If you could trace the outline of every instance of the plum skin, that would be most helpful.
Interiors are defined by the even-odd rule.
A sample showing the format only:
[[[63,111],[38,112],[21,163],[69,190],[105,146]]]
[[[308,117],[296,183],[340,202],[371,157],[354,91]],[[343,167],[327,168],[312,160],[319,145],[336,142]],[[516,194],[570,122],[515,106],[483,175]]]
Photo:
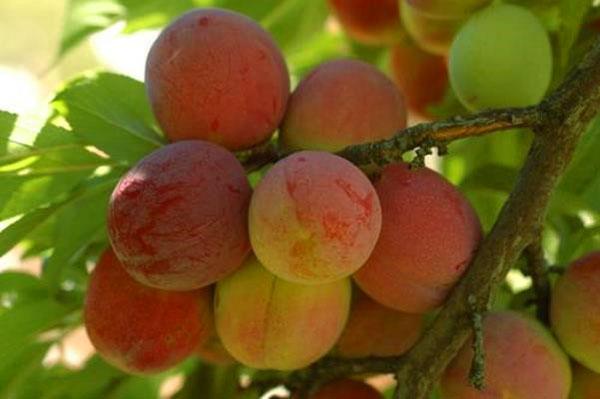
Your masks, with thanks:
[[[174,290],[189,290],[209,285],[240,267],[250,249],[247,228],[247,212],[251,191],[244,169],[234,155],[216,144],[195,140],[170,144],[148,155],[124,175],[114,190],[110,199],[107,224],[111,243],[119,259],[130,274],[142,283],[156,288]]]
[[[231,150],[245,149],[267,140],[277,128],[283,116],[289,94],[289,76],[283,56],[270,35],[255,22],[246,16],[231,11],[209,8],[202,8],[186,13],[167,26],[154,43],[148,55],[146,66],[146,86],[148,97],[157,120],[170,140],[201,139],[217,143]]]
[[[347,146],[389,138],[398,131],[406,127],[406,108],[403,96],[390,79],[373,66],[361,61],[349,59],[338,59],[323,63],[311,71],[299,84],[290,97],[288,108],[281,127],[280,140],[283,147],[288,150],[321,150],[335,152]]]
[[[552,50],[548,35],[544,27],[534,14],[525,8],[507,4],[491,6],[474,14],[456,35],[451,47],[449,61],[450,82],[460,101],[472,111],[476,111],[489,108],[520,107],[536,104],[542,99],[550,83],[552,75]]]
[[[267,269],[282,279],[303,284],[319,284],[334,281],[350,275],[364,264],[376,244],[381,226],[381,211],[379,201],[372,184],[362,172],[347,160],[329,153],[314,151],[301,151],[288,156],[274,165],[256,187],[251,200],[249,214],[249,226],[251,245],[257,257]]]
[[[445,57],[428,53],[421,49],[408,38],[399,42],[391,48],[390,57],[390,68],[393,79],[404,95],[409,108],[421,116],[428,118],[432,117],[427,107],[442,102],[448,86],[448,75]]]
[[[112,250],[108,249],[103,253],[91,275],[84,307],[84,322],[87,333],[92,343],[103,359],[120,369],[133,374],[151,374],[161,372],[174,366],[193,353],[196,347],[204,342],[208,337],[212,314],[210,306],[210,291],[206,289],[182,292],[163,291],[145,286],[137,282],[125,271]]]
[[[594,251],[573,262],[555,284],[551,300],[550,315],[552,328],[565,351],[572,357],[587,368],[600,374],[600,350],[598,343],[600,336],[600,316],[597,310],[600,306],[600,299],[598,295],[600,288],[600,251]]]
[[[412,4],[409,0],[399,0],[401,5],[401,17],[406,30],[412,39],[426,52],[440,56],[447,56],[451,46],[454,36],[466,19],[466,16],[443,15],[445,16],[431,15],[423,12]]]
[[[423,315],[404,313],[384,306],[371,299],[356,288],[353,293],[352,304],[349,318],[344,330],[336,346],[336,355],[347,358],[357,358],[375,356],[397,356],[406,352],[414,345],[421,335],[423,324]]]
[[[398,0],[328,0],[330,8],[339,21],[347,35],[358,42],[367,45],[391,45],[403,35],[403,31],[399,17]]]
[[[469,376],[473,354],[471,343],[466,343],[444,373],[440,384],[443,398],[450,399],[514,398],[523,399],[567,399],[571,385],[571,371],[568,359],[552,336],[539,322],[511,311],[489,313],[483,323],[486,380],[484,389],[480,391],[469,385]]]
[[[259,369],[294,370],[305,367],[322,357],[332,348],[339,337],[346,322],[349,313],[351,292],[349,279],[342,279],[331,283],[318,285],[305,285],[288,282],[277,277],[265,269],[256,258],[251,256],[240,270],[217,283],[214,304],[215,323],[218,335],[226,350],[242,364]]]
[[[442,305],[452,287],[464,273],[481,240],[481,228],[477,215],[465,197],[439,174],[427,168],[411,169],[405,162],[386,166],[375,186],[381,205],[383,222],[380,237],[369,259],[353,276],[356,283],[364,292],[383,305],[408,313],[423,313]]]

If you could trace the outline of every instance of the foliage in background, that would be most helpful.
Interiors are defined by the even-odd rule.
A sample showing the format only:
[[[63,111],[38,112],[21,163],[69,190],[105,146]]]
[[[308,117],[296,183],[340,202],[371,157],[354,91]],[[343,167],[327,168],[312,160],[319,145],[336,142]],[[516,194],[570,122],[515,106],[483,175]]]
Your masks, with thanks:
[[[160,383],[169,376],[179,374],[192,375],[176,398],[226,399],[232,397],[231,387],[239,372],[238,368],[212,368],[193,359],[169,373],[152,377],[129,376],[111,367],[94,355],[82,369],[74,371],[48,361],[47,351],[80,324],[89,264],[106,245],[105,212],[109,195],[121,175],[139,159],[165,143],[149,109],[142,82],[104,71],[80,76],[65,84],[52,103],[53,115],[46,121],[0,111],[0,220],[8,226],[0,231],[0,257],[19,243],[26,257],[42,257],[44,265],[41,278],[13,271],[0,274],[0,398],[157,398]],[[249,0],[70,0],[58,58],[94,33],[123,20],[126,32],[163,26],[176,16],[193,7],[202,6],[224,7],[239,11],[257,20],[272,33],[286,55],[292,73],[296,79],[317,64],[333,57],[353,56],[379,63],[386,58],[383,49],[366,49],[348,41],[340,33],[325,29],[328,11],[324,0]],[[600,175],[592,166],[600,152],[600,117],[590,126],[567,173],[553,199],[545,230],[545,248],[551,260],[560,265],[600,245]],[[531,139],[531,133],[522,130],[454,143],[440,164],[445,175],[467,195],[479,213],[485,228],[489,230],[512,186]],[[559,81],[571,63],[580,56],[589,35],[580,29],[590,11],[591,0],[519,0],[514,2],[531,7],[541,16],[552,34],[555,51],[555,81]],[[435,112],[442,117],[463,111],[450,91],[446,100]]]

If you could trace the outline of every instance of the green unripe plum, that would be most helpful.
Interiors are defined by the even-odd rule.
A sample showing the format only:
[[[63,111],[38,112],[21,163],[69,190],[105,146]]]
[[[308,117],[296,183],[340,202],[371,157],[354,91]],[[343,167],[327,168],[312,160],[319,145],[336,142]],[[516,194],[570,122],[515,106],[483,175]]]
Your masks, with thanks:
[[[573,367],[573,381],[570,399],[598,399],[600,396],[600,375],[576,363]]]
[[[551,304],[551,324],[555,333],[566,352],[573,358],[586,367],[600,374],[600,295],[600,251],[596,251],[572,263],[566,271],[557,281],[553,292]]]
[[[346,323],[350,308],[351,286],[348,278],[321,285],[304,285],[287,282],[268,272],[254,257],[250,257],[242,268],[232,275],[217,283],[215,297],[215,321],[218,334],[226,350],[242,364],[259,369],[291,370],[306,367],[329,352],[338,339]]]
[[[522,7],[504,4],[499,4],[487,8],[473,15],[457,34],[452,44],[449,61],[450,82],[460,101],[468,108],[474,111],[490,108],[529,106],[538,103],[543,97],[550,83],[552,74],[552,51],[548,35],[543,26],[534,14]]]
[[[469,375],[473,357],[472,342],[467,342],[446,370],[441,380],[441,391],[443,399],[567,399],[571,384],[571,372],[568,359],[550,333],[537,321],[513,312],[493,312],[485,318],[483,325],[485,360],[485,387],[480,392],[469,384]]]

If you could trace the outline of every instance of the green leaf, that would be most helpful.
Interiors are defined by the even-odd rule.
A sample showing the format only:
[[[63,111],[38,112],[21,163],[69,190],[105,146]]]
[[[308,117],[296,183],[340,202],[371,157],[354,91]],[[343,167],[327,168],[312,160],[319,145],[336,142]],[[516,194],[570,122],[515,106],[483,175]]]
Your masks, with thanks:
[[[442,157],[442,169],[446,177],[455,184],[460,184],[464,178],[485,165],[498,165],[511,168],[520,168],[528,151],[532,136],[529,131],[520,129],[500,132],[488,136],[459,141],[451,143],[449,147],[449,155]]]
[[[21,306],[27,303],[38,301],[48,297],[48,293],[46,285],[39,279],[30,274],[11,271],[0,272],[0,313],[5,312],[15,307]]]
[[[174,18],[202,1],[186,0],[171,0],[167,2],[160,0],[68,0],[65,15],[65,21],[56,61],[92,34],[103,30],[120,21],[126,21],[125,32],[132,32],[142,29],[152,28],[164,26]],[[211,3],[210,0],[203,3]]]
[[[59,58],[91,34],[103,30],[111,25],[124,15],[125,10],[118,0],[69,0],[67,4],[65,15],[65,20],[57,59]]]
[[[483,190],[491,190],[509,194],[514,185],[517,176],[518,170],[515,168],[497,164],[485,164],[470,173],[461,183],[460,187],[465,190],[474,190],[478,189]]]
[[[0,369],[7,366],[7,363],[14,354],[39,334],[53,327],[57,326],[64,317],[70,313],[70,309],[48,298],[44,298],[34,302],[30,302],[10,309],[0,314],[0,350]]]
[[[57,290],[62,278],[62,270],[76,260],[77,255],[89,245],[96,241],[105,234],[105,220],[109,197],[118,180],[118,176],[108,175],[98,179],[91,185],[71,200],[56,215],[55,233],[52,254],[45,264],[43,270],[43,276],[52,292]]]
[[[306,41],[315,35],[319,34],[324,28],[329,12],[326,2],[322,1],[317,1],[307,2],[303,0],[289,0],[277,2],[267,15],[261,19],[261,23],[272,35],[281,48],[286,54],[292,52],[296,49],[305,46]],[[291,25],[295,29],[290,29]]]
[[[165,142],[155,128],[155,122],[146,95],[143,83],[124,76],[105,72],[102,72],[78,78],[73,81],[57,95],[54,101],[55,106],[73,128],[74,133],[86,142],[98,148],[116,161],[120,161],[130,165],[136,163],[139,159],[162,146]]]
[[[10,218],[30,211],[48,204],[49,202],[61,200],[87,176],[90,172],[76,172],[78,173],[44,176],[8,176],[0,175],[0,220]]]
[[[572,160],[567,170],[562,178],[560,186],[562,190],[580,194],[587,190],[594,180],[600,180],[600,176],[596,168],[591,166],[598,163],[598,154],[600,154],[600,117],[596,117],[592,122],[580,141]]]
[[[8,399],[16,397],[22,386],[28,383],[29,377],[35,370],[39,368],[44,357],[50,346],[50,343],[36,343],[18,349],[14,357],[8,361],[3,361],[4,366],[0,371],[0,399]]]
[[[132,32],[143,29],[162,27],[168,24],[172,20],[195,6],[198,1],[192,0],[171,0],[167,2],[163,0],[120,0],[121,4],[126,11],[124,17],[126,24],[125,32]],[[205,3],[210,3],[213,1],[208,1]]]
[[[208,1],[196,0],[197,3],[205,3],[202,5],[208,5],[216,7],[229,9],[245,15],[257,21],[260,21],[275,10],[276,8],[289,1],[290,0],[264,0],[258,1],[236,0],[216,0]]]
[[[68,131],[64,129],[49,123],[42,123],[30,117],[28,118],[21,116],[17,120],[13,121],[11,129],[3,129],[0,133],[0,164],[2,167],[0,171],[4,172],[14,170],[19,170],[19,165],[8,167],[13,163],[21,161],[20,164],[28,166],[33,162],[21,162],[28,158],[36,158],[53,152],[68,151],[75,149],[83,149],[83,146],[79,139]],[[9,114],[0,111],[0,121],[5,118],[14,116]]]
[[[11,133],[14,129],[17,119],[17,115],[4,111],[0,111],[0,156],[8,152],[8,142],[7,138],[10,137]]]
[[[303,41],[303,46],[297,47],[286,54],[286,59],[290,69],[291,74],[301,78],[319,64],[326,60],[348,55],[347,42],[341,35],[337,35],[327,31],[322,31]]]
[[[44,392],[44,399],[93,399],[107,397],[103,394],[114,385],[119,383],[127,378],[125,374],[107,363],[98,356],[94,355],[88,360],[83,368],[75,372],[68,372],[66,371],[54,373],[47,377]]]
[[[600,241],[600,224],[586,226],[579,217],[566,214],[551,214],[548,219],[550,227],[555,230],[559,238],[558,248],[554,257],[556,263],[566,265],[578,257],[583,255],[587,252],[598,249],[598,244]]]
[[[24,291],[41,291],[45,290],[45,285],[40,279],[30,274],[26,273],[10,271],[6,271],[1,273],[0,274],[0,294],[13,291],[17,292]]]
[[[113,399],[159,399],[159,391],[161,379],[160,378],[140,377],[131,376],[122,382],[111,392],[110,397]]]
[[[25,215],[1,231],[0,232],[0,256],[2,256],[15,246],[35,228],[43,222],[56,211],[57,207],[53,206],[36,210]]]
[[[40,123],[30,118],[20,117],[10,130],[6,129],[0,135],[0,208],[0,220],[12,217],[65,198],[68,192],[84,179],[92,174],[98,167],[108,165],[111,161],[87,150],[79,138],[71,132],[48,123],[42,124],[41,129],[37,127]]]
[[[560,26],[557,35],[557,57],[558,61],[555,75],[558,80],[562,80],[562,78],[566,72],[568,66],[572,48],[579,34],[585,16],[592,5],[592,0],[560,0],[559,6],[560,14]]]

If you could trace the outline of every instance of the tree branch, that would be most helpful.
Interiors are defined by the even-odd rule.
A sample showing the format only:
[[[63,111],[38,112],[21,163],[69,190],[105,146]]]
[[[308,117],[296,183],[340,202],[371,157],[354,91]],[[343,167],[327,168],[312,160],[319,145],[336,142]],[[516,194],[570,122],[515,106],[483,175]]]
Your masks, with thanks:
[[[514,188],[490,233],[485,237],[465,275],[454,288],[446,303],[415,346],[403,356],[386,358],[348,359],[326,358],[306,369],[293,372],[283,383],[293,389],[339,377],[358,374],[395,372],[398,383],[396,399],[425,399],[449,363],[468,338],[472,330],[472,314],[485,314],[488,309],[494,291],[523,251],[538,238],[538,229],[543,223],[550,197],[571,158],[577,143],[590,121],[599,112],[600,96],[600,39],[582,62],[548,98],[535,107],[491,111],[467,117],[456,117],[445,121],[418,125],[407,129],[388,140],[346,148],[340,154],[360,166],[375,164],[380,165],[399,160],[404,152],[422,145],[428,141],[443,143],[460,138],[475,136],[498,130],[519,127],[533,128],[535,136],[528,155]]]
[[[533,128],[541,122],[541,115],[537,107],[529,107],[486,111],[478,114],[467,116],[456,116],[446,120],[420,124],[405,129],[399,132],[392,138],[371,143],[349,146],[337,154],[359,166],[378,165],[379,166],[402,160],[402,154],[426,144],[437,146],[445,144],[455,140],[482,135],[501,130],[528,127]]]
[[[431,146],[440,146],[459,139],[483,135],[502,130],[527,127],[532,128],[540,124],[541,120],[541,115],[538,107],[525,107],[485,111],[481,113],[467,116],[456,116],[445,120],[419,124],[402,130],[389,139],[347,147],[337,154],[349,160],[359,167],[374,165],[380,166],[401,160],[404,153],[427,144]],[[276,143],[269,141],[251,149],[235,154],[248,172],[256,170],[269,163],[275,162],[288,154],[278,149]]]
[[[483,312],[487,310],[494,290],[504,278],[507,271],[529,244],[535,240],[538,226],[543,224],[550,196],[571,158],[577,143],[590,121],[597,113],[600,100],[600,39],[581,63],[555,92],[537,107],[540,117],[534,129],[535,137],[524,165],[520,172],[515,186],[491,231],[484,240],[465,275],[453,291],[446,304],[423,337],[403,358],[396,373],[399,381],[404,381],[399,386],[396,397],[400,399],[418,399],[425,398],[452,359],[468,337],[470,330],[470,311],[468,301],[470,294],[476,298],[477,308]]]
[[[541,233],[539,233],[535,240],[526,248],[524,254],[527,261],[527,273],[532,279],[533,289],[535,293],[537,312],[537,318],[542,322],[547,325],[549,324],[549,311],[550,289],[550,283],[548,277],[548,273],[541,240]]]

